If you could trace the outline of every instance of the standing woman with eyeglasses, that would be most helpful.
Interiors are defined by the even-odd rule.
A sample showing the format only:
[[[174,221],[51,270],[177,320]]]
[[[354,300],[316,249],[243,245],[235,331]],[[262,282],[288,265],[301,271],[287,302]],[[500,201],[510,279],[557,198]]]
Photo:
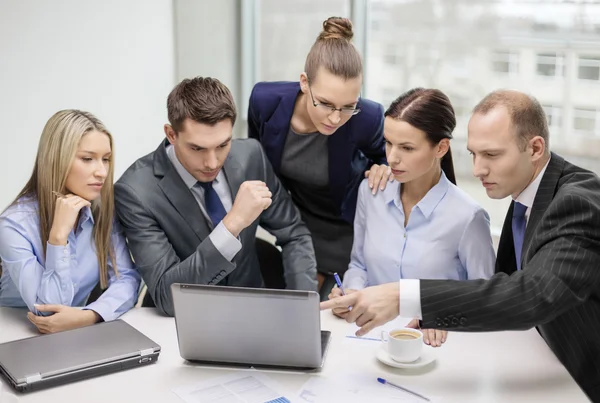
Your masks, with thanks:
[[[312,235],[317,262],[319,287],[322,299],[326,297],[334,284],[333,273],[343,274],[347,270],[353,241],[353,224],[359,183],[366,175],[374,192],[385,187],[390,174],[386,164],[383,131],[383,107],[379,104],[360,97],[363,69],[361,57],[351,41],[353,34],[351,20],[332,16],[323,23],[323,29],[308,54],[299,82],[263,82],[256,84],[250,97],[248,115],[248,136],[260,141],[276,173],[292,197]]]

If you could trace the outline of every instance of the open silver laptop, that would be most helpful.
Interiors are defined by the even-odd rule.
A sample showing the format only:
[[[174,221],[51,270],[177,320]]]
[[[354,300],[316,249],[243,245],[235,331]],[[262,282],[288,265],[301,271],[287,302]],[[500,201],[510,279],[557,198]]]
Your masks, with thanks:
[[[172,292],[180,354],[185,360],[216,364],[284,368],[300,370],[317,370],[322,367],[330,338],[330,332],[320,330],[319,296],[316,292],[229,287],[185,284],[173,284],[171,288]]]
[[[121,319],[62,332],[37,336],[0,344],[0,371],[16,391],[25,392],[72,382],[134,367],[154,363],[158,358],[161,347]]]

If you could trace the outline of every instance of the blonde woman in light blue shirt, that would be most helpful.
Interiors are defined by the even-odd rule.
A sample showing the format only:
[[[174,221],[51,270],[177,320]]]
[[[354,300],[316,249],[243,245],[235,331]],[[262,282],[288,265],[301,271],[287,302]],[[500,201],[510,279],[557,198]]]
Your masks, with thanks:
[[[387,159],[395,181],[373,196],[365,181],[360,185],[354,228],[354,241],[349,268],[344,277],[343,283],[346,293],[382,283],[396,282],[401,279],[449,279],[460,280],[489,278],[494,272],[495,257],[490,230],[489,215],[474,200],[456,186],[449,141],[456,124],[454,112],[448,97],[439,90],[417,88],[407,92],[394,101],[385,113],[384,130]],[[423,330],[425,343],[439,347],[448,336],[444,330]],[[333,313],[344,318],[348,310],[337,310]],[[340,296],[342,292],[335,288],[329,298]]]
[[[114,320],[133,307],[137,299],[141,278],[129,253],[124,234],[115,218],[113,198],[113,176],[114,168],[112,136],[100,120],[88,112],[77,110],[64,110],[56,113],[47,122],[42,133],[32,175],[13,203],[0,215],[0,257],[2,264],[0,279],[0,306],[29,308],[28,319],[43,333],[53,333],[90,325],[97,322]],[[88,297],[98,282],[105,291],[94,302],[88,303]]]

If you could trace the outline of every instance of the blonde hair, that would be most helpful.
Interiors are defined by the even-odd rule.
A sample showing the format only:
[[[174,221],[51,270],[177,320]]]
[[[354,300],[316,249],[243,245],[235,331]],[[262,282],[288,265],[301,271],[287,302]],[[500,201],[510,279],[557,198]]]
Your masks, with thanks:
[[[116,275],[118,275],[111,237],[114,210],[113,185],[114,159],[113,140],[111,135],[102,122],[89,112],[77,110],[62,110],[53,115],[46,124],[41,135],[34,167],[31,177],[12,204],[16,203],[20,198],[25,196],[37,199],[40,225],[40,234],[45,256],[46,247],[53,221],[56,203],[56,197],[52,192],[66,193],[66,181],[82,137],[92,131],[102,132],[108,136],[113,156],[110,160],[107,175],[101,191],[100,200],[92,201],[91,209],[94,220],[94,226],[93,233],[99,265],[100,286],[104,289],[108,287],[108,260],[109,258]]]
[[[320,34],[308,53],[305,64],[305,71],[309,80],[314,79],[317,72],[321,66],[333,74],[344,78],[345,80],[355,78],[362,75],[363,69],[361,57],[356,48],[351,41],[353,34],[352,22],[348,18],[334,17],[329,17],[323,24],[323,30]]]

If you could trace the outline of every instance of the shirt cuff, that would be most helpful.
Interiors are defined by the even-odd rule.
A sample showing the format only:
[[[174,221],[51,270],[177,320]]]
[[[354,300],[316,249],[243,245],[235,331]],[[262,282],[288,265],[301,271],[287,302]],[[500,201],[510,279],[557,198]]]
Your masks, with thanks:
[[[420,280],[416,279],[404,279],[399,281],[399,291],[400,296],[399,301],[400,305],[400,317],[407,318],[422,319],[420,292]]]
[[[50,268],[51,269],[59,274],[64,274],[60,272],[70,269],[70,251],[69,244],[63,246],[61,245],[54,245],[47,242],[46,253],[46,269]]]
[[[215,247],[222,255],[226,260],[231,261],[235,256],[242,248],[241,242],[229,232],[225,226],[222,221],[218,225],[211,233],[209,237],[211,241]]]
[[[108,322],[106,321],[111,321],[118,318],[121,315],[117,313],[111,307],[101,301],[96,301],[88,305],[81,309],[87,310],[91,310],[97,313],[101,317],[103,321]]]

